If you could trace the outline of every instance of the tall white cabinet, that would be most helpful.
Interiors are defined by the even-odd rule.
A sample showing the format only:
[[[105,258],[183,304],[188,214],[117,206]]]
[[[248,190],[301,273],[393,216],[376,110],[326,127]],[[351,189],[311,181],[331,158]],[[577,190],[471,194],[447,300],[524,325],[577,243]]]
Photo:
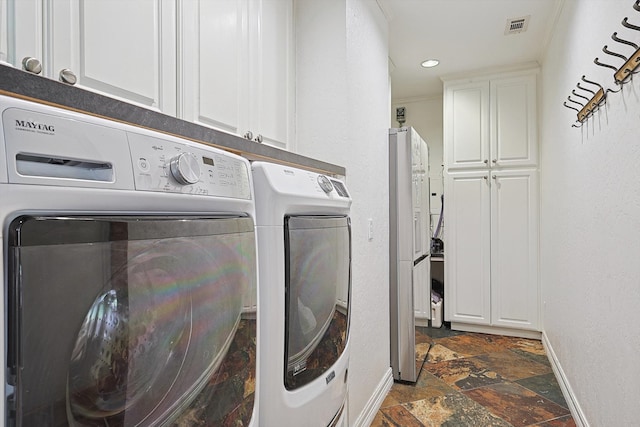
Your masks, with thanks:
[[[537,70],[469,79],[445,81],[444,100],[445,224],[446,277],[445,282],[445,319],[452,322],[454,328],[521,335],[540,330],[538,271],[538,159],[536,93]]]
[[[150,0],[134,2],[127,0],[0,0],[0,61],[22,69],[24,57],[38,59],[42,67],[41,76],[59,80],[62,70],[66,79],[75,79],[75,85],[151,109],[241,136],[251,133],[250,139],[286,149],[293,138],[294,92],[293,0]]]

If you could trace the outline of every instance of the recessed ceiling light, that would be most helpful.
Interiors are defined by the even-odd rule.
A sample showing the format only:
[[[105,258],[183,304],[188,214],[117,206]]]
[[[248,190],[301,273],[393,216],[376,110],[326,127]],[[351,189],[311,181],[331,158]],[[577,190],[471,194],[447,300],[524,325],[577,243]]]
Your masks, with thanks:
[[[439,60],[435,59],[430,59],[423,61],[421,64],[421,66],[425,68],[429,68],[437,66],[439,64]]]

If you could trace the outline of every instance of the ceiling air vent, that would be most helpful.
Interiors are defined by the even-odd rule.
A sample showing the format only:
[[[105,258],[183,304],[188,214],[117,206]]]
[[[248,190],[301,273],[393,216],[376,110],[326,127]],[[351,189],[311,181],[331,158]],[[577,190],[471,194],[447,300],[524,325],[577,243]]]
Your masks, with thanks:
[[[516,18],[511,18],[507,20],[505,30],[505,35],[520,33],[526,31],[529,23],[530,15]]]

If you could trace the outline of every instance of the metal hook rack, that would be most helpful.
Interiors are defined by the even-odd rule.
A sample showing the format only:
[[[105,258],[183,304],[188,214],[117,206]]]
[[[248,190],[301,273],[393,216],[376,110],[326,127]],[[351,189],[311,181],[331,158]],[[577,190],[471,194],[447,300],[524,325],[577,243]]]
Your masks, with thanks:
[[[594,61],[596,65],[614,70],[613,78],[616,85],[620,87],[618,90],[605,89],[599,83],[589,80],[583,75],[581,79],[584,82],[598,87],[597,91],[592,90],[587,87],[577,84],[577,88],[587,94],[593,95],[590,97],[577,93],[575,89],[571,91],[572,95],[587,100],[586,104],[567,97],[567,100],[582,107],[578,109],[564,102],[563,105],[568,108],[577,111],[577,122],[572,127],[580,128],[600,107],[606,103],[606,98],[608,93],[616,93],[621,91],[623,85],[631,81],[632,77],[640,71],[636,71],[640,65],[640,47],[634,42],[624,39],[615,32],[611,35],[612,40],[624,46],[631,46],[635,51],[632,55],[628,57],[621,53],[615,52],[609,49],[606,44],[601,51],[614,58],[618,58],[625,61],[622,66],[615,66],[602,62],[597,56]],[[628,16],[621,21],[622,26],[631,30],[640,32],[640,26],[629,23]],[[640,0],[636,0],[632,6],[634,10],[640,12]]]

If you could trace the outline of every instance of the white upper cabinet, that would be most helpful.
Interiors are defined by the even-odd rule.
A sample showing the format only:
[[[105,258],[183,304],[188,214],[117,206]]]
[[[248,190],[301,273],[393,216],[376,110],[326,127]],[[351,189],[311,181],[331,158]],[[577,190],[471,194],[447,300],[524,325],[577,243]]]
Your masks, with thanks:
[[[184,119],[221,130],[236,134],[247,130],[246,115],[241,108],[241,100],[247,100],[249,95],[248,62],[248,52],[246,47],[248,42],[248,2],[236,0],[187,0],[182,3],[182,26],[180,30],[180,42],[182,70],[181,74],[182,108],[181,115]]]
[[[5,0],[0,0],[0,63],[8,63],[9,51],[8,37],[9,33],[8,25],[9,21],[7,18],[8,9],[7,11],[8,2]]]
[[[462,83],[445,86],[445,97],[444,101],[445,117],[452,118],[445,121],[445,143],[444,160],[448,168],[478,168],[487,167],[489,160],[489,93],[490,89],[488,81],[480,82]]]
[[[536,73],[526,72],[513,76],[461,81],[445,82],[445,117],[449,118],[445,123],[445,163],[448,169],[470,169],[504,167],[524,167],[537,165]]]
[[[184,119],[243,136],[250,132],[253,139],[281,148],[287,148],[287,143],[292,136],[293,98],[293,3],[289,0],[187,0],[182,3],[183,26],[181,30],[182,74],[182,115]]]
[[[43,52],[43,0],[0,0],[0,61],[21,69],[23,58],[35,58],[41,65]]]
[[[504,167],[523,167],[536,165],[538,156],[537,149],[536,76],[531,74],[514,77],[500,78],[492,80],[490,86],[491,116],[491,161],[493,166]]]
[[[6,60],[17,67],[22,67],[23,58],[32,57],[41,62],[43,76],[73,84],[80,87],[170,114],[176,114],[176,54],[175,19],[176,13],[174,0],[153,0],[133,2],[126,0],[59,0],[53,1],[9,0],[3,3],[2,9],[7,11],[9,18],[6,31],[7,45]]]
[[[293,128],[294,84],[295,80],[294,71],[294,65],[293,2],[288,0],[262,0],[258,2],[260,21],[258,25],[251,25],[250,28],[256,29],[256,37],[252,38],[256,44],[253,49],[253,53],[250,58],[257,62],[250,62],[250,71],[254,72],[253,80],[255,85],[255,97],[251,94],[253,110],[250,110],[251,126],[252,132],[261,134],[265,143],[281,148],[287,148],[287,143],[293,136]]]
[[[177,117],[241,136],[251,132],[251,138],[284,149],[293,137],[294,73],[293,0],[10,0],[0,0],[0,60],[20,68],[24,57],[35,58],[42,66],[41,76],[59,80],[61,71],[68,81],[75,79],[76,86],[123,100]]]
[[[149,0],[145,1],[111,0],[72,1],[62,2],[52,2],[54,15],[52,66],[54,74],[65,68],[72,70],[77,76],[78,86],[126,100],[172,115],[176,114],[176,75],[175,0]],[[59,27],[67,16],[70,20],[69,26]],[[63,3],[67,3],[71,6],[67,9]]]

